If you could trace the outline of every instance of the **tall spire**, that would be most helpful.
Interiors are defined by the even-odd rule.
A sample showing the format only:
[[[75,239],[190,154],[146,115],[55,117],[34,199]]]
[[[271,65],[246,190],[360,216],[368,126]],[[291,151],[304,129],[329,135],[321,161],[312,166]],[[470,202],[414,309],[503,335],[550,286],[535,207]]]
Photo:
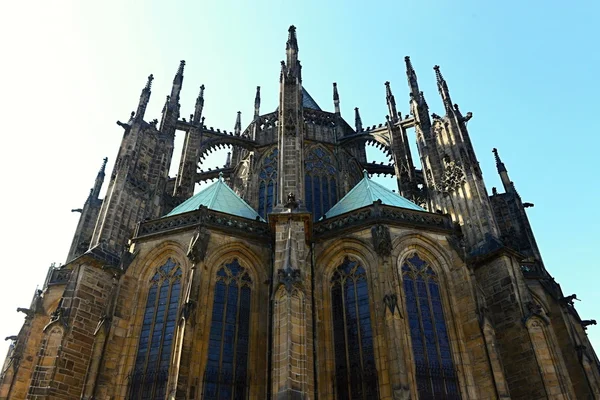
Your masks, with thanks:
[[[236,136],[240,136],[241,132],[241,111],[238,111],[234,128],[234,133]]]
[[[336,115],[341,115],[340,109],[339,92],[338,94],[337,84],[335,81],[333,84],[333,97],[335,112]]]
[[[418,101],[420,96],[420,92],[417,79],[417,76],[409,56],[405,56],[405,60],[407,77],[411,95],[414,99]]]
[[[398,114],[396,107],[396,103],[390,87],[390,82],[386,80],[385,84],[386,90],[386,99],[388,106],[389,112],[392,122],[396,122],[399,119]]]
[[[146,85],[142,91],[140,97],[139,105],[135,114],[135,121],[139,121],[143,120],[145,113],[147,105],[148,105],[151,93],[151,88],[152,82],[154,78],[152,74],[148,76]]]
[[[497,170],[499,174],[503,184],[506,193],[513,191],[514,188],[509,178],[507,170],[504,164],[500,158],[499,154],[496,148],[492,149],[495,158]]]
[[[196,100],[195,109],[193,117],[193,124],[197,124],[201,121],[203,108],[204,104],[204,94],[205,86],[201,84],[199,94]]]
[[[359,109],[358,107],[355,107],[355,128],[357,133],[363,130],[362,125],[362,121],[360,116]]]
[[[106,157],[105,157],[98,173],[95,181],[94,186],[90,195],[93,199],[98,199],[99,197],[99,193],[103,184],[105,175],[105,170],[108,158]]]
[[[442,98],[447,114],[451,115],[453,111],[452,103],[447,84],[441,73],[440,68],[437,64],[434,69],[439,92]]]
[[[259,114],[261,100],[260,93],[260,86],[257,86],[256,91],[255,99],[254,104],[254,119],[258,118]]]

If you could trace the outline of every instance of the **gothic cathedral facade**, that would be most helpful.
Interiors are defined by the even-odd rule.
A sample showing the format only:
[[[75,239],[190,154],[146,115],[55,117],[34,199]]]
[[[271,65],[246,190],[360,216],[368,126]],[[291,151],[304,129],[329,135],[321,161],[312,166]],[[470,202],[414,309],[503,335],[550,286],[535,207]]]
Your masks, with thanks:
[[[545,268],[524,209],[532,205],[522,202],[495,148],[496,164],[505,190],[488,195],[467,128],[471,113],[463,114],[451,100],[448,86],[438,67],[433,68],[445,109],[443,115],[431,114],[409,58],[405,57],[411,113],[403,117],[397,110],[389,81],[385,85],[388,116],[383,124],[364,128],[357,108],[353,127],[341,117],[337,86],[333,84],[334,112],[323,111],[303,87],[296,30],[289,28],[285,61],[281,62],[279,105],[274,112],[260,114],[260,88],[257,88],[253,121],[243,130],[239,115],[233,133],[204,125],[204,86],[200,87],[193,116],[181,118],[179,101],[185,62],[181,62],[159,121],[144,120],[153,78],[149,77],[136,110],[127,122],[118,122],[124,133],[104,199],[98,198],[105,174],[105,160],[83,209],[65,265],[50,268],[42,290],[38,290],[25,314],[24,326],[14,337],[0,376],[0,399],[340,399],[600,399],[600,363],[586,335],[586,326],[596,321],[582,320],[573,306],[574,295],[566,296]],[[205,171],[198,168],[207,153],[222,147],[232,147],[224,167]],[[186,134],[177,175],[172,179],[168,174],[177,130]],[[367,162],[365,146],[378,145],[392,159],[389,165]],[[399,190],[392,191],[370,179],[371,174],[395,175]],[[406,130],[415,130],[421,168],[414,166]],[[214,181],[194,196],[197,182]]]

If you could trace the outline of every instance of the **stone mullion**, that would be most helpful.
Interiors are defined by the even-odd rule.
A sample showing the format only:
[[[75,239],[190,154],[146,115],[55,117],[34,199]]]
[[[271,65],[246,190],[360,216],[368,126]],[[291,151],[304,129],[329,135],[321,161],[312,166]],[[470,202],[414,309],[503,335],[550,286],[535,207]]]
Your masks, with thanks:
[[[361,328],[359,307],[358,306],[357,284],[356,277],[354,271],[353,271],[351,279],[354,286],[355,309],[357,321],[356,319],[358,338],[358,347],[360,360],[361,374],[364,378],[365,372],[365,362],[363,352],[363,345]],[[362,381],[363,397],[365,393],[365,388],[364,379]]]
[[[419,273],[415,271],[415,267],[411,265],[412,270],[415,275],[413,280],[413,284],[418,313],[419,322],[421,330],[421,337],[423,345],[422,349],[423,349],[424,358],[426,363],[427,378],[430,388],[432,395],[434,391],[433,388],[433,384],[430,367],[429,356],[427,350],[427,339],[423,323],[422,308],[418,290],[418,283]]]
[[[430,310],[430,314],[432,319],[433,332],[435,337],[435,345],[439,363],[440,367],[441,376],[444,378],[449,378],[445,376],[444,371],[442,364],[442,359],[441,355],[439,335],[436,323],[436,318],[434,312],[432,301],[432,298],[429,286],[430,278],[427,278],[425,281],[426,290],[428,298],[428,305]],[[446,390],[448,392],[446,384],[446,379],[443,380],[443,386]],[[438,292],[441,289],[438,284]],[[443,319],[442,321],[445,326],[445,320]],[[426,266],[425,269],[430,267]],[[441,292],[440,295],[441,298]]]

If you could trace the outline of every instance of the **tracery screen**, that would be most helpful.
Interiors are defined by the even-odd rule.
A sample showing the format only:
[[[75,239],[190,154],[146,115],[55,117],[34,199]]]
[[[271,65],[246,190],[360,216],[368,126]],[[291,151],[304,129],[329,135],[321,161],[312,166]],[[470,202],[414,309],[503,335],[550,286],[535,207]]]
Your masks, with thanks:
[[[337,203],[337,194],[336,169],[333,164],[331,155],[321,147],[317,147],[308,152],[305,162],[305,204],[307,209],[312,212],[315,221],[321,218],[331,207]]]
[[[181,283],[182,271],[172,259],[168,259],[166,263],[160,267],[152,278],[145,308],[134,370],[131,377],[130,399],[140,400],[165,399],[166,390],[171,353],[171,349],[175,333],[176,320],[181,289]]]
[[[259,174],[259,197],[258,212],[261,217],[266,219],[266,215],[270,212],[277,201],[277,165],[278,149],[274,148],[263,160],[262,168]]]
[[[204,380],[203,399],[225,400],[230,399],[246,399],[248,387],[247,377],[248,373],[248,362],[250,321],[251,279],[246,269],[241,266],[237,259],[221,267],[218,271],[215,287],[211,327],[209,337],[208,358]]]
[[[334,338],[335,368],[335,390],[337,399],[365,400],[378,398],[377,381],[370,313],[369,296],[365,269],[358,262],[347,259],[336,269],[331,281],[331,290]]]
[[[428,264],[416,254],[403,263],[402,268],[403,282],[414,357],[416,365],[416,376],[419,399],[447,399],[451,400],[460,399],[460,394],[449,341],[442,305],[438,277]]]

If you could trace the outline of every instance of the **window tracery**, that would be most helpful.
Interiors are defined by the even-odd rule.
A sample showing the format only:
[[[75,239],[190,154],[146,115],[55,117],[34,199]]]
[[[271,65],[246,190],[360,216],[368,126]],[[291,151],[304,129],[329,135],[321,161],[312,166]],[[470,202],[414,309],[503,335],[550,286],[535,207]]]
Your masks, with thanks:
[[[442,304],[438,277],[431,267],[415,253],[412,257],[408,258],[402,265],[403,284],[406,298],[406,304],[416,372],[417,390],[420,399],[445,399],[452,400],[461,398],[452,356]]]
[[[331,280],[331,289],[333,324],[335,364],[335,391],[338,399],[355,399],[364,400],[378,398],[377,380],[370,312],[369,296],[365,269],[357,262],[346,258],[342,264],[336,269]]]
[[[333,163],[331,155],[327,151],[320,147],[315,147],[308,152],[305,162],[305,204],[307,209],[313,213],[313,217],[315,221],[321,218],[331,207],[337,203],[337,194],[336,169]]]
[[[163,266],[159,267],[150,281],[150,287],[145,307],[134,370],[131,376],[130,399],[142,400],[165,399],[171,353],[171,349],[175,332],[177,315],[181,288],[182,271],[170,257]]]
[[[218,271],[215,285],[211,327],[209,335],[208,358],[204,379],[203,399],[225,400],[230,399],[246,399],[248,387],[247,380],[248,370],[251,288],[252,281],[246,269],[239,264],[238,260],[234,259],[231,263],[223,265]]]
[[[261,170],[259,174],[259,182],[258,213],[262,218],[266,218],[266,215],[270,212],[277,201],[277,167],[278,149],[275,148],[263,158]]]

